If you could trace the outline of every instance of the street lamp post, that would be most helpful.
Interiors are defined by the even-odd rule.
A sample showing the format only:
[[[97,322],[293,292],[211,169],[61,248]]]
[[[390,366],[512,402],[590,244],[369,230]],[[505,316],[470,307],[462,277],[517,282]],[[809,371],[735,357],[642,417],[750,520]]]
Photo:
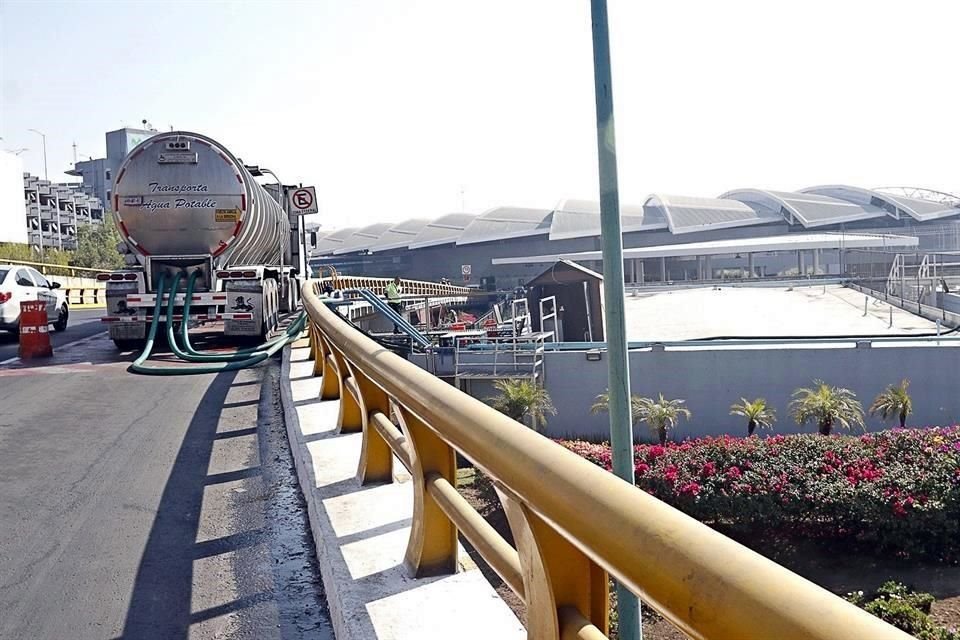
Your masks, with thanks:
[[[591,0],[591,7],[600,198],[602,248],[605,303],[606,344],[608,355],[608,386],[610,434],[614,473],[629,484],[634,485],[633,438],[629,366],[624,310],[624,284],[622,234],[620,217],[608,21],[606,0]],[[616,587],[620,638],[624,640],[640,640],[642,636],[639,599],[618,581]]]
[[[36,133],[41,136],[42,140],[42,149],[44,165],[44,180],[48,180],[47,163],[46,144],[45,140],[46,138],[45,134],[35,129],[31,128],[30,127],[29,131]]]

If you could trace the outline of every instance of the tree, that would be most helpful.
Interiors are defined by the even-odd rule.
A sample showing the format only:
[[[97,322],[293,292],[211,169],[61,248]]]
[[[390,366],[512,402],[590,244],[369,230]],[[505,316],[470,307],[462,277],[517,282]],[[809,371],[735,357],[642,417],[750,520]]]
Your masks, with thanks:
[[[124,259],[117,249],[117,245],[120,241],[120,237],[112,223],[106,222],[100,225],[86,225],[77,227],[77,247],[70,264],[74,266],[93,268],[110,269],[120,268],[124,266]]]
[[[856,395],[849,389],[831,386],[820,380],[814,380],[814,388],[798,388],[793,394],[794,399],[790,404],[790,410],[797,423],[802,425],[812,421],[816,422],[820,435],[830,435],[833,426],[837,424],[848,430],[854,425],[864,428],[864,413],[861,403],[856,399]]]
[[[591,413],[606,413],[609,409],[609,391],[597,395],[591,408]],[[641,396],[636,395],[632,395],[630,399],[631,405],[631,423],[634,424],[640,420],[640,406]]]
[[[549,393],[542,387],[530,380],[497,380],[494,385],[499,395],[487,398],[494,409],[521,423],[529,416],[533,422],[533,427],[537,430],[539,425],[545,424],[547,414],[556,415],[556,410],[552,403]]]
[[[33,251],[29,245],[16,243],[0,243],[0,261],[12,263],[33,262],[39,261],[39,253]]]
[[[903,379],[899,386],[890,385],[875,398],[869,409],[870,416],[879,413],[882,419],[886,420],[894,415],[898,415],[900,427],[904,429],[907,416],[912,413],[912,400],[907,391],[910,383],[908,379]]]
[[[12,243],[0,243],[0,262],[7,262],[15,264],[30,262],[40,262],[52,265],[68,265],[72,254],[71,252],[50,247],[46,247],[42,254],[31,246],[26,244]],[[45,267],[39,270],[48,275],[70,275],[70,269],[59,269],[55,267]]]
[[[631,416],[633,422],[645,422],[657,436],[660,444],[665,445],[668,433],[674,429],[680,418],[684,417],[689,420],[692,416],[690,410],[683,406],[686,402],[681,399],[668,400],[660,393],[657,400],[638,396],[631,396]],[[609,410],[609,392],[604,392],[597,396],[591,408],[592,413],[604,412]]]
[[[776,413],[774,409],[768,405],[764,398],[757,398],[753,401],[749,401],[741,396],[740,403],[735,403],[730,406],[730,415],[737,415],[747,418],[748,422],[748,436],[753,435],[755,430],[758,426],[762,428],[771,428],[776,419]]]

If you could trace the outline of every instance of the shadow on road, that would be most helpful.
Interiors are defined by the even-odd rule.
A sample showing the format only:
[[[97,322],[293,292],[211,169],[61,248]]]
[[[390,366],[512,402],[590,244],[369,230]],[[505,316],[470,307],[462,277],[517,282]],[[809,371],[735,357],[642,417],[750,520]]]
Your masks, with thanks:
[[[219,374],[208,387],[188,428],[163,491],[157,514],[147,541],[135,581],[122,637],[132,640],[188,638],[192,622],[192,596],[194,560],[209,552],[210,544],[197,544],[204,490],[210,481],[207,474],[222,409],[236,372]],[[241,535],[218,544],[220,553],[250,544]],[[245,606],[242,602],[234,602],[237,607]]]

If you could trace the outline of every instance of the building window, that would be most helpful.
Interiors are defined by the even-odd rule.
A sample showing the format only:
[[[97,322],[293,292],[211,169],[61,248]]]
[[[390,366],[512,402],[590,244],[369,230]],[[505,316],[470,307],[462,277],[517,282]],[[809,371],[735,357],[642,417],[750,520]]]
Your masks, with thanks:
[[[111,179],[111,172],[108,168],[105,172],[105,179],[108,181],[112,180]]]

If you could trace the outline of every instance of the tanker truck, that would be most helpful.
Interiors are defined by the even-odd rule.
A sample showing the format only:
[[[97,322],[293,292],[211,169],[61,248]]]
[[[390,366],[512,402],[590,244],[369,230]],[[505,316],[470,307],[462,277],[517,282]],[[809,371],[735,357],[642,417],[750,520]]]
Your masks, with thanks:
[[[196,133],[181,131],[158,134],[132,149],[115,174],[112,192],[113,220],[126,247],[128,268],[96,276],[104,283],[107,311],[102,321],[108,324],[110,336],[120,350],[143,348],[152,317],[159,281],[172,282],[177,274],[182,274],[180,291],[176,292],[174,322],[188,322],[190,326],[208,323],[222,323],[224,335],[264,337],[278,324],[280,311],[296,307],[296,271],[291,262],[291,236],[288,216],[236,157],[217,141]],[[188,318],[182,318],[183,285],[194,272],[195,290],[191,298]]]

